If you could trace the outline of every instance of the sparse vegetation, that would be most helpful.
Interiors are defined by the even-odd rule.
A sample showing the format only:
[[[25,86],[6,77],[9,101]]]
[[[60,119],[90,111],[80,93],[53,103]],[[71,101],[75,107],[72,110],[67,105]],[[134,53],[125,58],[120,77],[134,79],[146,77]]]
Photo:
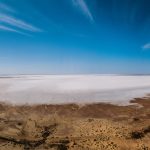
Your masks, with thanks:
[[[138,111],[133,106],[116,106],[108,104],[93,104],[81,107],[77,107],[73,104],[59,106],[55,105],[29,106],[1,106],[4,108],[0,112],[0,150],[132,150],[149,150],[150,148],[149,138],[150,134],[150,102],[146,100],[145,102],[144,102],[145,107],[141,107]],[[72,107],[79,108],[72,111]],[[142,104],[142,100],[138,100],[139,103]],[[134,116],[134,111],[136,110],[136,116]],[[113,118],[112,113],[116,114]],[[147,106],[145,104],[147,101]]]

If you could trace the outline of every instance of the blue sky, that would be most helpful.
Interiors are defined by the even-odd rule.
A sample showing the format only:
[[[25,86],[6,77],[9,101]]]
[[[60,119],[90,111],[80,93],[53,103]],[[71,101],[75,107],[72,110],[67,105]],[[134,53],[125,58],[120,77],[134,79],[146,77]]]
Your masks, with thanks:
[[[92,73],[96,74],[103,73],[110,73],[115,74],[125,73],[129,74],[134,73],[150,73],[150,8],[150,0],[0,0],[0,74],[77,74]]]

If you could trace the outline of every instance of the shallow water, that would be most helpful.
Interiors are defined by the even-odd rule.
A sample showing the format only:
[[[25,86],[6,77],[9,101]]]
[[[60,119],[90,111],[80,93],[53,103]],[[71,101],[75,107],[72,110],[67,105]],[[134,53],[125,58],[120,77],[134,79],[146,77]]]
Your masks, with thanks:
[[[0,100],[6,102],[14,104],[49,104],[72,103],[86,103],[103,102],[107,102],[122,105],[128,104],[131,99],[138,97],[142,97],[150,93],[150,76],[130,76],[108,75],[22,75],[18,76],[9,76],[0,78]]]

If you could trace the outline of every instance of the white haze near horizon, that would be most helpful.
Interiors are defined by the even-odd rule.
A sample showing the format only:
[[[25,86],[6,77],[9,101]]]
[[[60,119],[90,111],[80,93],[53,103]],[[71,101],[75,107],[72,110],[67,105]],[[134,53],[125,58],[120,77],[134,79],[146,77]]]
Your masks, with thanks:
[[[94,103],[103,102],[121,105],[129,104],[129,101],[134,98],[141,97],[145,96],[145,95],[150,93],[150,76],[130,76],[108,75],[19,75],[17,76],[6,76],[0,77],[0,101],[9,103],[17,105],[24,104],[52,104],[75,103],[82,103],[80,104],[89,103]]]

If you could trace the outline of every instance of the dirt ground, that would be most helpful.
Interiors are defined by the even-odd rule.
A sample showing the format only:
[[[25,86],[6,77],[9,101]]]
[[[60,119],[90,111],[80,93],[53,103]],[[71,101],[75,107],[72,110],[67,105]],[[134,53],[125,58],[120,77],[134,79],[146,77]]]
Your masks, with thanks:
[[[125,106],[118,106],[110,104],[102,104],[104,103],[83,105],[82,106],[74,104],[62,105],[47,105],[25,106],[12,106],[4,104],[0,104],[0,150],[150,150],[150,98],[148,97],[131,100],[131,103],[135,105]]]

